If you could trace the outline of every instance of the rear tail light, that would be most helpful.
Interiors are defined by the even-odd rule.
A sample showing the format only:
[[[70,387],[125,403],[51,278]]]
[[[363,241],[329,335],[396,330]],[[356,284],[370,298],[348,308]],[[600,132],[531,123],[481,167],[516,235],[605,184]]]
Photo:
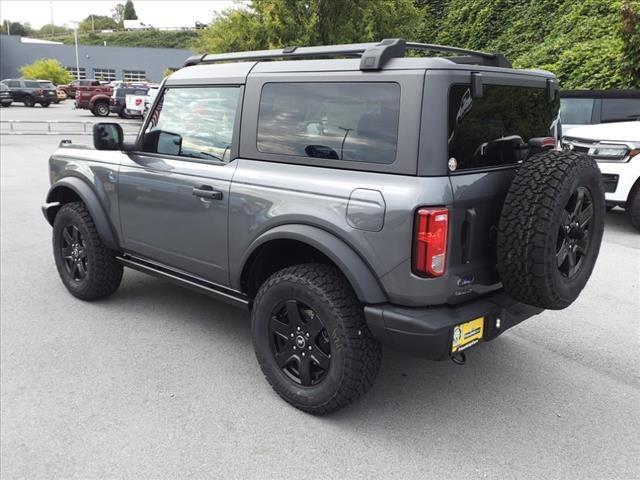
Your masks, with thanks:
[[[449,211],[445,208],[419,208],[416,213],[414,229],[413,250],[413,259],[412,264],[414,273],[423,276],[434,277],[438,277],[444,274],[446,266],[448,219]]]

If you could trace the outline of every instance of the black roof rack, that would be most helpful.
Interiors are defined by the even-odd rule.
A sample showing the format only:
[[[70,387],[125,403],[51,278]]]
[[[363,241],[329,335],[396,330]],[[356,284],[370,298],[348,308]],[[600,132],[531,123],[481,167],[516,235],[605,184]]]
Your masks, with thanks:
[[[184,67],[204,63],[212,63],[285,59],[319,58],[336,57],[350,57],[361,58],[360,70],[380,70],[392,58],[404,57],[406,50],[437,52],[464,55],[460,57],[452,57],[451,60],[458,63],[469,63],[500,67],[511,68],[511,64],[502,53],[489,53],[448,46],[408,42],[402,39],[386,39],[378,43],[368,43],[306,47],[286,47],[282,49],[215,54],[194,55],[188,58],[185,63]]]

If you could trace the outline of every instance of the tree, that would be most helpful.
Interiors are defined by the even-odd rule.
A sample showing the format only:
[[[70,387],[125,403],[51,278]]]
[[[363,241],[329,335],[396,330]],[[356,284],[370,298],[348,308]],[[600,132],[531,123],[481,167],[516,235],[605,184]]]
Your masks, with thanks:
[[[127,0],[124,6],[124,20],[137,20],[138,18],[132,0]]]
[[[79,31],[82,32],[98,31],[111,29],[115,29],[119,28],[119,25],[112,17],[100,15],[90,15],[80,22],[79,27]]]
[[[44,58],[34,62],[34,63],[22,66],[19,70],[22,76],[27,79],[37,79],[48,80],[57,85],[69,83],[75,78],[66,70],[58,60],[49,58]]]
[[[45,36],[58,35],[68,34],[71,30],[66,27],[57,25],[45,24],[37,31],[37,35],[41,37]]]
[[[6,20],[2,22],[1,34],[8,34],[20,36],[28,36],[32,33],[32,29],[28,23],[22,24],[18,22],[13,22]]]
[[[220,52],[252,49],[275,48],[292,45],[307,45],[330,44],[373,41],[388,37],[400,37],[413,38],[424,21],[424,8],[414,4],[413,0],[351,0],[346,9],[344,2],[333,0],[253,0],[242,8],[232,8],[215,17],[207,28],[201,31],[195,48],[204,52]]]
[[[116,23],[120,26],[124,25],[123,24],[124,17],[125,5],[121,3],[117,3],[111,11],[112,13],[112,17]]]

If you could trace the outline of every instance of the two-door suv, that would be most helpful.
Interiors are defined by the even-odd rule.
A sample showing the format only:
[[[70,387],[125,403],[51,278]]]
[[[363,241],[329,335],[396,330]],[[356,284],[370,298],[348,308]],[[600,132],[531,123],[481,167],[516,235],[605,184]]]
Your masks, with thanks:
[[[64,141],[50,159],[51,188],[42,211],[53,228],[54,259],[62,281],[73,296],[92,301],[115,293],[125,266],[155,275],[250,310],[254,348],[263,373],[276,392],[295,407],[318,415],[346,406],[371,387],[381,362],[382,345],[429,359],[464,362],[467,348],[489,340],[544,309],[564,309],[576,299],[592,272],[602,239],[605,205],[599,170],[591,157],[557,150],[559,100],[557,79],[548,72],[514,70],[503,55],[391,39],[376,43],[195,56],[165,80],[134,143],[125,142],[118,124],[102,123],[94,126],[94,149]]]

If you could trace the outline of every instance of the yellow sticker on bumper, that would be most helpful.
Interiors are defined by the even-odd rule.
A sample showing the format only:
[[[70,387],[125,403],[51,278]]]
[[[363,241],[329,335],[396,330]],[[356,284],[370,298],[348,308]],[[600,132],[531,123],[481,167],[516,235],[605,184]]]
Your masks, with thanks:
[[[452,346],[452,353],[459,352],[472,346],[479,342],[483,338],[484,317],[480,317],[471,321],[455,326],[454,328]]]

